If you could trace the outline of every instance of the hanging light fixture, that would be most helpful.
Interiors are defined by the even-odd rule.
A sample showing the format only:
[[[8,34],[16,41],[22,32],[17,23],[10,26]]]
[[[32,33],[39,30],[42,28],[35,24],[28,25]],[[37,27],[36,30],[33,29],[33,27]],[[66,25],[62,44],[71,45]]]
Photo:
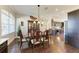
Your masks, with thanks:
[[[39,23],[40,15],[40,5],[37,5],[38,9],[38,16],[36,17],[38,17],[36,21],[38,21],[39,24],[40,22]],[[35,24],[35,21],[34,22]]]
[[[40,5],[38,5],[38,23],[41,23],[39,22],[40,16]]]
[[[40,5],[38,5],[38,6],[38,21],[40,17],[39,16],[40,16],[39,11],[40,13]]]

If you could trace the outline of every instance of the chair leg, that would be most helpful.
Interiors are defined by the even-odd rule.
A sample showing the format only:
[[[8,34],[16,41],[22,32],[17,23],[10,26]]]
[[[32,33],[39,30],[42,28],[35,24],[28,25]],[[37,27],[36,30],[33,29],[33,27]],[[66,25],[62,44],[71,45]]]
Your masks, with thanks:
[[[20,42],[20,49],[22,46],[22,42]]]
[[[44,42],[41,42],[41,46],[44,47]]]
[[[48,40],[48,42],[48,48],[50,45]]]
[[[43,43],[42,42],[43,45],[43,49],[44,47],[44,40]]]
[[[32,52],[34,52],[34,45],[32,43]]]
[[[49,39],[48,38],[48,48],[50,45]]]
[[[28,47],[31,47],[32,46],[30,40],[28,43]]]

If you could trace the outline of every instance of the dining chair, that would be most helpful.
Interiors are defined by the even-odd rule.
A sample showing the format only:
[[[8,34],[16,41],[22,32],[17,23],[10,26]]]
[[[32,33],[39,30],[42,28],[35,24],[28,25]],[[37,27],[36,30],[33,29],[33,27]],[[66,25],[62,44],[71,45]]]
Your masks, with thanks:
[[[39,31],[35,31],[35,32],[31,34],[31,44],[33,50],[36,46],[40,46],[41,48],[41,32]]]
[[[26,43],[27,41],[25,37],[23,35],[21,31],[21,29],[18,34],[19,34],[19,38],[20,37],[18,41],[18,46],[19,44],[20,48],[23,48],[23,43]]]
[[[44,47],[46,43],[49,47],[49,31],[47,29],[45,32],[44,30],[44,36],[43,43],[43,47]]]

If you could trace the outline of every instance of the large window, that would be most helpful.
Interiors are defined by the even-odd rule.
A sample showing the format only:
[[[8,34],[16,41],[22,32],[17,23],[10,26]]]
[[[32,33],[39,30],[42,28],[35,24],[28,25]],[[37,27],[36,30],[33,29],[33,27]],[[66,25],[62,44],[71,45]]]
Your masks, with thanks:
[[[15,20],[12,14],[4,10],[1,10],[1,27],[2,33],[1,31],[1,36],[4,36],[13,32],[15,32]]]

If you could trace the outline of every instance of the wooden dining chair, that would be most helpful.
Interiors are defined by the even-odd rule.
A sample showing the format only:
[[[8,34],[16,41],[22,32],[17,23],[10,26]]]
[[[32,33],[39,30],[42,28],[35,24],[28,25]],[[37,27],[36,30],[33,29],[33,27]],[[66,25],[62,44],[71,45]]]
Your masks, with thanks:
[[[44,37],[43,42],[43,46],[45,46],[45,44],[48,44],[49,47],[49,31],[47,30],[45,31],[44,32]]]
[[[33,50],[36,46],[39,46],[37,45],[41,46],[41,32],[39,31],[37,31],[33,33],[31,37],[31,44]]]
[[[18,34],[19,34],[20,39],[18,40],[18,44],[20,47],[20,48],[24,47],[22,46],[24,42],[27,42],[26,38],[24,38],[22,33],[21,30],[20,30]]]

